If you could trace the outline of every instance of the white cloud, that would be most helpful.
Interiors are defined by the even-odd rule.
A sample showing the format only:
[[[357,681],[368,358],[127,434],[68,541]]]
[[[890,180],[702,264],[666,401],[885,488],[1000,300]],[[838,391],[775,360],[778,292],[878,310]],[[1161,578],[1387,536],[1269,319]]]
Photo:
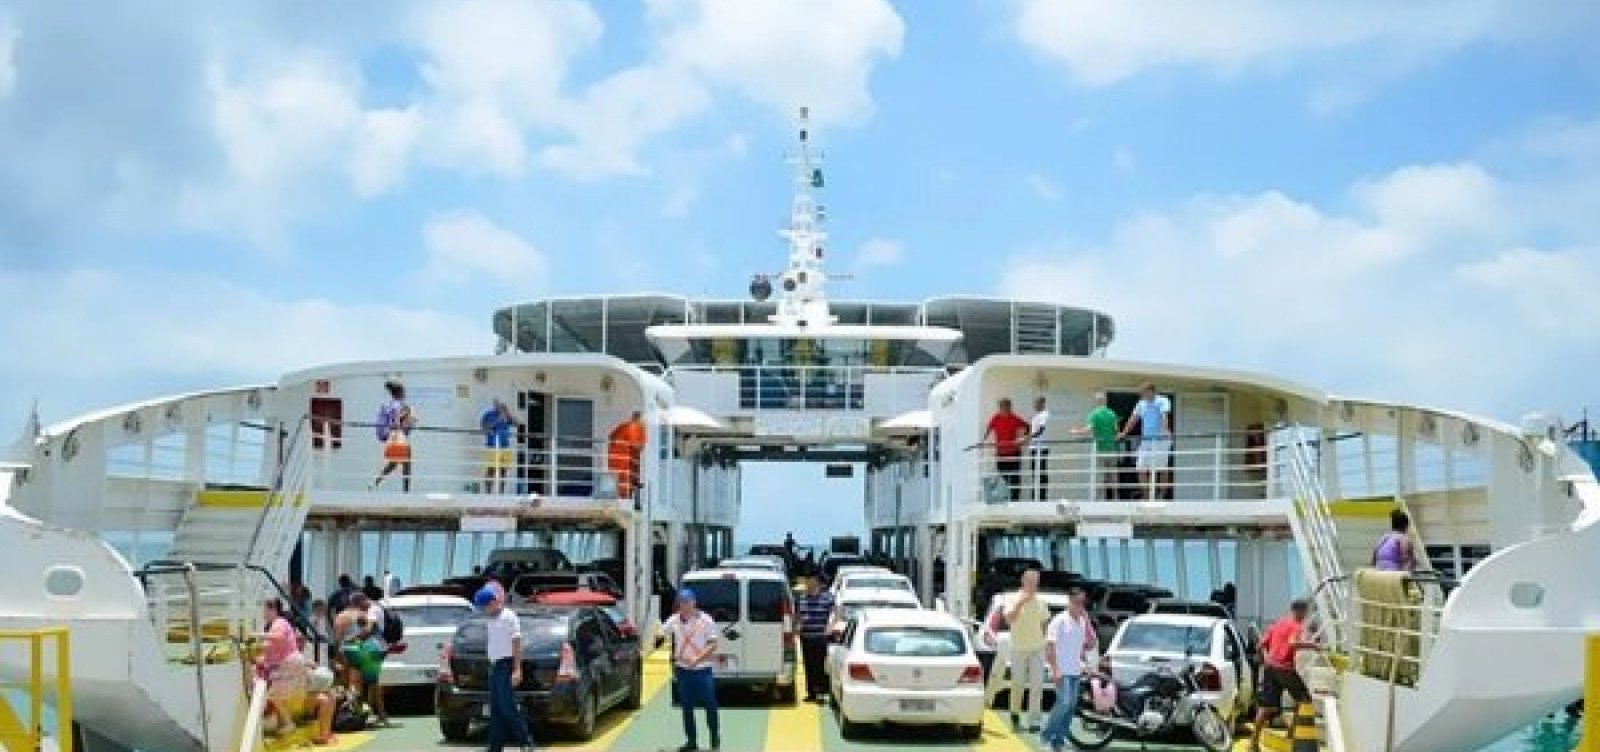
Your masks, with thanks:
[[[15,86],[17,75],[14,50],[18,32],[14,25],[8,18],[0,16],[0,98],[6,98]]]
[[[540,160],[554,170],[581,179],[591,179],[618,174],[639,174],[645,172],[636,159],[636,152],[644,141],[677,125],[706,107],[711,100],[699,81],[681,70],[668,66],[647,65],[624,70],[597,83],[578,101],[562,114],[562,121],[574,137],[574,142],[545,147]]]
[[[405,178],[412,150],[419,136],[424,120],[423,114],[419,106],[414,105],[402,110],[381,110],[368,112],[363,116],[359,136],[352,159],[351,168],[352,183],[358,196],[369,197],[381,193],[399,184]]]
[[[1340,3],[1267,0],[1229,0],[1207,3],[1167,2],[1163,0],[1019,0],[1013,30],[1028,49],[1041,56],[1064,64],[1074,78],[1089,85],[1106,85],[1159,67],[1195,67],[1227,76],[1248,67],[1273,64],[1297,56],[1374,45],[1413,60],[1445,53],[1480,40],[1505,39],[1542,29],[1561,28],[1571,15],[1581,17],[1588,11],[1556,8],[1537,9],[1509,0],[1425,0],[1403,3],[1368,0]]]
[[[563,105],[563,85],[572,59],[598,42],[603,30],[602,22],[589,4],[575,0],[465,0],[461,2],[431,2],[413,18],[410,34],[425,58],[421,71],[432,98],[430,146],[432,162],[441,166],[513,177],[522,174],[529,164],[525,130],[553,123]]]
[[[1167,210],[1147,212],[1121,221],[1104,244],[1050,243],[1017,253],[1005,266],[1000,285],[1006,295],[1084,305],[1107,311],[1119,321],[1114,356],[1254,368],[1293,377],[1334,390],[1452,405],[1513,417],[1525,410],[1568,406],[1587,386],[1582,375],[1600,370],[1600,331],[1589,325],[1600,313],[1592,288],[1600,276],[1600,244],[1595,238],[1550,250],[1533,241],[1549,234],[1549,226],[1529,223],[1521,201],[1530,189],[1474,163],[1410,166],[1354,184],[1344,211],[1326,209],[1275,191],[1239,196],[1199,196]]]
[[[1031,173],[1025,177],[1025,183],[1039,198],[1048,203],[1053,203],[1059,200],[1063,194],[1062,188],[1058,183],[1039,173]]]
[[[905,256],[904,244],[898,240],[879,238],[872,238],[863,243],[855,253],[852,268],[859,273],[872,269],[897,265],[903,261]]]
[[[700,189],[694,184],[684,183],[671,189],[661,207],[662,216],[675,219],[687,216],[689,212],[700,197]]]
[[[489,352],[493,339],[482,320],[389,304],[347,304],[319,298],[275,296],[207,274],[146,271],[130,274],[93,267],[61,272],[0,270],[0,298],[16,315],[0,316],[0,337],[8,343],[8,356],[0,361],[0,383],[10,385],[0,393],[0,426],[14,426],[36,396],[48,422],[109,404],[220,384],[269,381],[287,371],[313,365],[364,359],[458,355]]]
[[[430,284],[459,284],[482,278],[493,280],[507,287],[522,290],[543,288],[548,280],[548,262],[544,254],[520,236],[499,226],[477,212],[457,212],[432,217],[422,228],[427,261],[420,277]]]
[[[867,83],[875,63],[900,56],[906,25],[886,0],[777,0],[758,4],[741,0],[648,0],[649,12],[660,26],[664,60],[687,67],[714,83],[731,86],[750,99],[772,106],[787,115],[802,105],[809,105],[818,123],[855,122],[869,116],[874,108]]]

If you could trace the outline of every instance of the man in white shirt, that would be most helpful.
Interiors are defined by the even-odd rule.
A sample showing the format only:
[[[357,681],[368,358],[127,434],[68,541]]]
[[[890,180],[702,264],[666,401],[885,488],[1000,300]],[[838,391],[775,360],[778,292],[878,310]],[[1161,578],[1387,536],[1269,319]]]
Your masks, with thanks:
[[[984,622],[981,635],[985,642],[994,649],[994,653],[985,687],[985,707],[992,707],[1001,688],[1007,685],[1010,663],[1010,639],[1000,640],[1000,634],[1010,630],[1005,621],[1005,598],[1003,594],[997,594],[991,598],[991,606]]]
[[[1086,597],[1082,588],[1072,587],[1069,591],[1069,607],[1050,621],[1046,631],[1046,659],[1052,674],[1056,680],[1056,700],[1047,720],[1042,735],[1042,740],[1052,752],[1061,752],[1067,740],[1066,732],[1075,714],[1083,665],[1087,654],[1097,643],[1085,606]]]
[[[489,752],[501,752],[508,742],[516,744],[525,752],[532,749],[531,735],[516,699],[515,688],[521,684],[523,638],[520,621],[515,612],[504,607],[503,601],[493,589],[483,588],[474,595],[474,603],[485,612],[486,655],[491,664],[489,683]]]
[[[678,611],[666,620],[661,629],[662,638],[672,640],[673,676],[681,708],[686,743],[679,748],[680,752],[693,752],[698,749],[694,709],[698,706],[704,707],[713,750],[720,750],[720,728],[712,662],[716,649],[719,629],[710,615],[697,609],[695,592],[685,587],[678,594]]]
[[[1119,440],[1124,439],[1137,427],[1140,433],[1140,440],[1136,453],[1136,466],[1139,473],[1141,490],[1147,500],[1153,500],[1157,497],[1155,481],[1168,466],[1173,446],[1172,402],[1165,396],[1158,394],[1154,383],[1146,382],[1141,387],[1141,397],[1119,435]]]
[[[396,596],[401,587],[401,580],[389,570],[385,570],[382,580],[382,587],[385,598],[392,598]]]
[[[1034,500],[1039,501],[1048,501],[1049,485],[1048,465],[1050,449],[1044,437],[1050,417],[1045,396],[1036,397],[1034,405],[1034,414],[1029,422],[1029,433],[1027,441],[1029,464],[1034,480]]]
[[[1004,616],[1010,627],[1010,639],[1011,681],[1009,703],[1011,721],[1014,729],[1020,730],[1022,726],[1020,717],[1024,692],[1029,693],[1027,727],[1030,732],[1037,732],[1043,709],[1044,672],[1048,610],[1038,597],[1039,570],[1030,568],[1022,574],[1020,590],[1007,596]]]

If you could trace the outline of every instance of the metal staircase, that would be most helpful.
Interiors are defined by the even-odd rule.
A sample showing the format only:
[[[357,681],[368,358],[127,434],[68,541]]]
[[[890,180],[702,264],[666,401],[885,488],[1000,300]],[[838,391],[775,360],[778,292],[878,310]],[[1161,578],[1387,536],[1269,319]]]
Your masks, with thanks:
[[[1040,304],[1012,303],[1011,352],[1021,354],[1057,354],[1060,350],[1060,315],[1055,306]]]
[[[1335,645],[1341,645],[1349,603],[1350,588],[1339,542],[1339,534],[1319,472],[1315,451],[1307,440],[1308,430],[1294,425],[1284,432],[1285,441],[1279,446],[1281,475],[1294,504],[1289,520],[1303,564],[1306,578],[1310,583],[1318,583],[1314,594],[1321,622]]]

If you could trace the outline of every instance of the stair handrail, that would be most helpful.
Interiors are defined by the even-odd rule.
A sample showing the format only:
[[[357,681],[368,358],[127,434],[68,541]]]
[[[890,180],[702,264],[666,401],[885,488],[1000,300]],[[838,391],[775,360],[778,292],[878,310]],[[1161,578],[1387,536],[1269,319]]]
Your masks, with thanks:
[[[327,645],[327,638],[316,626],[308,613],[301,610],[269,569],[263,565],[208,562],[194,562],[170,560],[150,560],[133,574],[147,592],[150,586],[149,578],[156,575],[224,571],[247,570],[261,575],[270,586],[291,616],[290,623],[299,635],[316,646]],[[197,594],[191,594],[191,604],[197,604]],[[198,633],[192,626],[191,631]],[[238,619],[229,619],[232,623]]]
[[[195,580],[196,566],[192,563],[183,568],[183,577],[189,597],[189,616],[190,620],[189,635],[197,687],[200,733],[202,748],[207,752],[211,750],[208,700],[205,681],[203,643],[199,607],[199,590]]]
[[[257,676],[252,682],[248,693],[250,701],[239,739],[235,748],[241,752],[251,752],[256,749],[261,738],[261,720],[264,714],[267,695],[267,682]]]
[[[1327,496],[1317,475],[1303,427],[1297,424],[1290,427],[1291,435],[1285,443],[1287,476],[1295,495],[1293,513],[1300,522],[1299,528],[1305,540],[1297,542],[1304,547],[1313,571],[1306,573],[1318,583],[1311,596],[1321,612],[1329,617],[1335,643],[1343,645],[1345,608],[1348,597],[1348,586],[1337,546],[1338,534],[1327,505]]]
[[[287,450],[279,459],[274,470],[273,482],[269,486],[267,498],[258,517],[244,557],[247,563],[253,559],[261,541],[263,530],[267,525],[269,518],[277,519],[272,512],[285,503],[284,491],[287,479],[293,474],[298,477],[298,471],[306,462],[306,457],[302,450],[302,434],[307,430],[311,416],[303,414],[287,438]],[[282,427],[276,430],[281,439],[284,434]]]

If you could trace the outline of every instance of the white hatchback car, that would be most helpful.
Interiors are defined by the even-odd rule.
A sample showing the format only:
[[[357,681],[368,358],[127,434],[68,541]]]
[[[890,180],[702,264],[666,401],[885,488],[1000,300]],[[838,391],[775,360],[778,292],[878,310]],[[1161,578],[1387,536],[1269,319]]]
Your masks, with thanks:
[[[852,575],[873,573],[878,574],[892,574],[887,568],[875,565],[846,565],[838,568],[832,577],[830,590],[836,594],[840,591],[843,582]]]
[[[850,737],[867,724],[956,725],[966,741],[981,738],[984,707],[984,676],[962,622],[951,615],[939,611],[901,609],[869,609],[851,619],[838,644],[836,669],[829,680],[842,735]]]
[[[837,578],[834,590],[836,598],[847,591],[859,589],[892,590],[902,590],[915,596],[915,588],[908,577],[885,570],[871,571],[854,570],[846,572]]]
[[[1195,669],[1200,690],[1197,696],[1213,705],[1229,723],[1243,716],[1252,705],[1254,684],[1244,643],[1230,621],[1210,616],[1167,614],[1146,614],[1132,617],[1123,623],[1112,640],[1101,665],[1102,670],[1109,669],[1115,681],[1121,685],[1131,684],[1159,666],[1182,662],[1186,656]],[[1189,709],[1179,710],[1181,722],[1188,723]]]
[[[440,664],[440,654],[453,637],[458,626],[473,614],[474,610],[470,602],[463,598],[445,595],[401,595],[379,602],[383,608],[398,615],[402,619],[405,650],[388,656],[383,663],[380,676],[382,685],[387,688],[404,687],[434,687]]]

